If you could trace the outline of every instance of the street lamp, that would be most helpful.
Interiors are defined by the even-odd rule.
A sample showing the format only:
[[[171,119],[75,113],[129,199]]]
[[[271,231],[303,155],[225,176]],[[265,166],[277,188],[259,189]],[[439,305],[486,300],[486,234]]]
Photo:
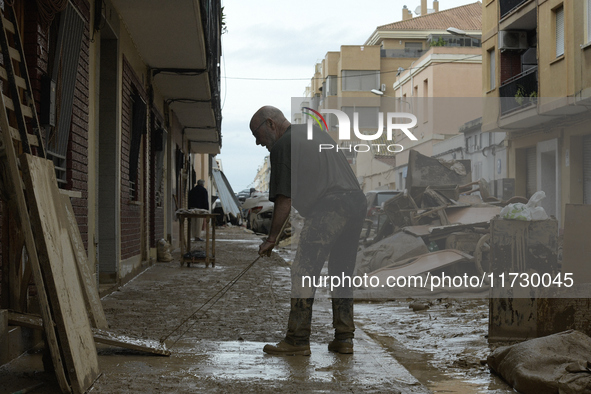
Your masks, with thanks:
[[[471,35],[460,29],[453,27],[449,27],[445,30],[449,33],[453,35],[463,36],[466,37],[475,39],[481,41],[481,37],[473,35]]]
[[[381,91],[377,89],[371,89],[371,92],[376,95],[383,97],[395,98],[397,100],[402,103],[405,103],[407,106],[408,104],[409,111],[413,112],[412,111],[411,103],[399,97],[392,96],[386,95]]]

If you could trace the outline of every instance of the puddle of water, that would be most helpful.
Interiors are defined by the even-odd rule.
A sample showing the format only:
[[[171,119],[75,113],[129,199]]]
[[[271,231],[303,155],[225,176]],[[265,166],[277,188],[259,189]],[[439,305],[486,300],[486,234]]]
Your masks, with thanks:
[[[491,374],[485,366],[480,365],[480,360],[485,358],[490,353],[486,339],[488,319],[484,317],[488,311],[484,301],[465,301],[459,302],[451,301],[434,302],[430,309],[425,311],[415,312],[408,308],[408,302],[395,301],[376,304],[359,303],[355,305],[356,317],[363,329],[375,340],[384,345],[386,349],[422,383],[434,392],[467,393],[514,393],[512,389],[499,378]]]

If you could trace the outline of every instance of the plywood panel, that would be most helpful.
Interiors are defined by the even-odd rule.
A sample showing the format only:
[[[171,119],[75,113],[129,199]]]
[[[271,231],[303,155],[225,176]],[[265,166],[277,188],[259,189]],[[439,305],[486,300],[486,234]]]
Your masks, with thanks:
[[[58,331],[61,345],[72,389],[76,393],[84,393],[98,376],[99,372],[96,349],[77,272],[76,261],[69,233],[69,224],[67,216],[56,181],[54,167],[51,161],[25,154],[20,157],[29,206],[31,222],[40,263],[42,268]]]
[[[96,282],[88,264],[87,256],[69,196],[61,194],[61,196],[68,220],[68,229],[75,257],[85,302],[91,323],[93,327],[101,329],[108,329],[108,324],[102,306],[97,287]]]

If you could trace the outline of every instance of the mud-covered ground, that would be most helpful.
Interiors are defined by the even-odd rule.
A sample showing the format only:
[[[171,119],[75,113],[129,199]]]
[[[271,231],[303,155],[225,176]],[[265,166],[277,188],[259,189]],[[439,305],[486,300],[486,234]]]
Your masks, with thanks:
[[[428,391],[454,393],[503,393],[512,391],[479,362],[490,352],[486,342],[488,305],[486,300],[432,300],[429,309],[415,312],[408,308],[409,300],[355,303],[357,329],[354,356],[328,353],[326,345],[332,338],[330,300],[322,292],[315,303],[311,341],[312,357],[274,357],[261,352],[265,343],[275,343],[283,337],[288,313],[289,283],[289,266],[280,255],[260,259],[206,314],[199,312],[189,317],[257,257],[259,238],[237,227],[218,230],[216,268],[205,268],[204,263],[182,268],[178,262],[158,263],[127,284],[102,300],[111,330],[117,333],[158,340],[167,335],[166,345],[172,350],[172,357],[159,357],[103,345],[98,346],[99,362],[102,373],[91,389],[90,393],[213,392],[386,392],[423,393]],[[24,356],[0,368],[0,392],[10,393],[41,381],[45,384],[34,392],[59,393],[53,375],[42,372],[39,351]],[[289,250],[280,254],[289,258]]]

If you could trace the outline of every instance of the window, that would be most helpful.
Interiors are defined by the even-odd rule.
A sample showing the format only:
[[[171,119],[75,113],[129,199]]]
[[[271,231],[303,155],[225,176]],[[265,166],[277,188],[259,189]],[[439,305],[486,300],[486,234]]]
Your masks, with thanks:
[[[496,65],[495,50],[494,48],[488,51],[489,76],[489,90],[492,90],[496,88]]]
[[[59,187],[67,187],[67,167],[68,145],[73,118],[76,85],[78,72],[78,66],[84,29],[84,21],[68,1],[66,8],[60,17],[60,24],[52,28],[57,37],[57,44],[50,47],[53,59],[50,65],[50,74],[46,76],[45,82],[47,87],[52,86],[58,93],[56,98],[55,113],[51,113],[49,106],[42,105],[43,110],[39,121],[44,125],[50,126],[47,141],[47,157],[54,162],[57,180]]]
[[[564,55],[564,8],[565,7],[561,6],[554,10],[555,17],[555,21],[556,53],[556,57],[560,57],[560,56]]]
[[[378,116],[379,112],[379,107],[351,107],[353,106],[345,107],[345,106],[340,109],[346,113],[349,118],[351,123],[351,127],[353,127],[354,117],[354,113],[357,112],[359,117],[359,129],[373,129],[373,131],[377,130],[379,120]]]
[[[369,91],[373,89],[379,89],[380,76],[379,71],[365,70],[342,70],[342,91]]]
[[[405,51],[413,51],[422,50],[422,46],[423,46],[421,42],[405,42]]]
[[[337,95],[337,76],[333,75],[329,76],[327,76],[326,81],[326,96],[333,96]]]
[[[423,103],[423,122],[428,122],[429,118],[429,98],[428,100],[429,94],[429,90],[428,79],[423,80],[423,98],[424,96]]]

